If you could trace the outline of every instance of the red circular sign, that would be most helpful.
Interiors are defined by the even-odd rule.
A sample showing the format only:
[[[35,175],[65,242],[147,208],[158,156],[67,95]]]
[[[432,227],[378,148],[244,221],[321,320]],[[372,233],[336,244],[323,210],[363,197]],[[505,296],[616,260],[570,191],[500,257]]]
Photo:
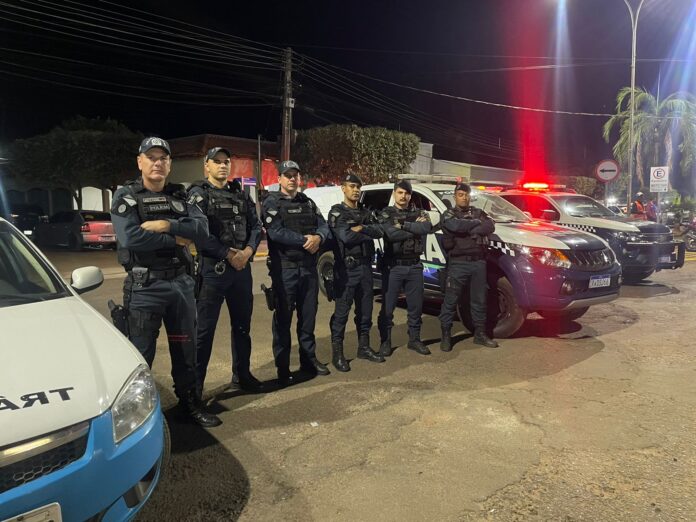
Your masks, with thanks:
[[[607,183],[612,181],[616,179],[620,172],[619,164],[616,161],[609,159],[603,160],[595,167],[595,176],[600,182]]]

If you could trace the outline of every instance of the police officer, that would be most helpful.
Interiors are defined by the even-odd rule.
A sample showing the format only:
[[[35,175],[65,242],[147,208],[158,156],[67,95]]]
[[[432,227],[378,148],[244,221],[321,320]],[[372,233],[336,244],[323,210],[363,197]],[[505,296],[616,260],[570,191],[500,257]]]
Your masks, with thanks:
[[[405,292],[407,304],[409,340],[408,348],[422,355],[430,355],[430,351],[420,338],[424,289],[423,268],[420,258],[424,251],[427,234],[431,232],[432,226],[428,213],[410,205],[412,193],[412,184],[406,180],[400,180],[393,186],[394,205],[383,209],[378,215],[378,219],[384,231],[384,250],[380,263],[382,278],[382,306],[378,320],[381,342],[379,353],[386,357],[392,354],[391,331],[393,324],[393,315],[401,290]]]
[[[383,233],[370,211],[358,206],[362,183],[359,177],[350,172],[342,181],[343,202],[332,206],[329,215],[329,226],[336,241],[334,252],[334,280],[335,310],[330,320],[332,348],[332,362],[337,371],[348,372],[350,368],[343,351],[343,344],[346,326],[351,308],[355,301],[355,322],[359,340],[357,354],[358,358],[376,362],[384,362],[384,358],[373,351],[369,344],[369,335],[372,324],[373,292],[372,262],[375,252],[373,239],[382,237]]]
[[[289,368],[291,343],[290,330],[293,310],[297,310],[297,330],[300,352],[300,370],[313,375],[329,375],[329,369],[316,358],[316,342],[314,332],[318,301],[317,251],[329,236],[329,229],[317,206],[309,197],[298,191],[300,180],[300,167],[293,161],[282,161],[279,166],[279,180],[280,190],[269,193],[262,206],[262,218],[268,237],[270,272],[275,299],[275,307],[272,326],[273,334],[273,349],[279,384],[282,388],[294,382]]]
[[[156,341],[163,320],[167,332],[175,391],[183,412],[190,420],[204,427],[221,425],[220,419],[204,411],[200,397],[201,387],[197,381],[196,368],[194,280],[191,275],[192,261],[188,246],[193,241],[203,243],[209,234],[206,217],[197,206],[189,204],[183,186],[165,183],[171,168],[171,153],[168,143],[161,138],[150,137],[142,140],[136,160],[142,176],[115,191],[111,210],[113,223],[117,239],[119,261],[128,273],[124,283],[124,304],[128,311],[129,338],[151,367],[155,356]]]
[[[474,326],[474,343],[488,347],[496,348],[499,344],[486,335],[486,294],[487,290],[486,267],[486,255],[489,235],[493,233],[495,228],[494,222],[484,211],[470,205],[471,197],[471,187],[465,183],[458,183],[455,188],[455,207],[446,211],[442,216],[443,244],[447,257],[445,296],[439,317],[442,331],[441,350],[447,352],[452,351],[451,329],[456,308],[464,287],[468,285],[470,289],[470,310]]]
[[[261,225],[256,212],[255,203],[243,190],[238,180],[228,182],[231,162],[230,150],[216,146],[209,150],[205,157],[204,167],[207,179],[193,184],[189,191],[189,202],[198,205],[208,218],[210,235],[204,243],[195,245],[200,255],[202,283],[197,302],[198,322],[197,353],[197,370],[201,386],[204,382],[211,353],[215,331],[223,301],[226,301],[231,323],[232,357],[232,373],[231,388],[252,391],[261,391],[262,385],[250,372],[251,339],[250,330],[253,307],[252,275],[249,262],[253,257],[260,241]]]

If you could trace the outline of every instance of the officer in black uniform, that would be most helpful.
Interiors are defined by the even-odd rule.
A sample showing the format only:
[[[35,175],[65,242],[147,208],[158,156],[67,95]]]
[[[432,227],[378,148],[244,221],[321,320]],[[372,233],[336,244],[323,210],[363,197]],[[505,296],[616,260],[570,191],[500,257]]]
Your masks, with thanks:
[[[298,191],[300,179],[300,167],[293,161],[282,161],[279,166],[279,178],[280,190],[269,193],[262,206],[262,220],[268,236],[270,274],[273,284],[275,308],[273,316],[273,349],[279,384],[282,388],[293,383],[293,377],[289,370],[291,343],[290,330],[293,310],[297,310],[297,331],[300,350],[300,370],[313,375],[329,375],[329,369],[316,358],[316,342],[314,332],[318,301],[317,251],[329,236],[329,229],[317,206],[309,197]]]
[[[430,355],[430,351],[420,338],[424,288],[423,267],[420,257],[423,253],[428,233],[433,229],[428,212],[410,206],[412,186],[408,180],[400,180],[394,186],[394,205],[383,209],[378,215],[378,219],[384,231],[384,251],[380,261],[380,268],[382,275],[382,306],[378,320],[381,342],[379,353],[386,357],[392,354],[391,331],[393,324],[393,314],[402,288],[406,294],[409,339],[408,348],[422,355]]]
[[[215,416],[205,412],[200,398],[201,386],[197,381],[196,368],[195,323],[196,315],[191,255],[187,247],[193,241],[203,243],[208,235],[207,219],[198,207],[187,203],[186,193],[181,185],[167,184],[166,180],[171,168],[171,153],[168,143],[160,138],[150,137],[141,142],[137,161],[142,177],[115,191],[111,210],[113,223],[117,239],[119,261],[128,273],[124,285],[124,304],[128,312],[128,330],[130,339],[151,367],[155,356],[156,341],[163,320],[166,328],[169,344],[175,393],[179,399],[182,410],[189,419],[204,427],[218,426],[222,422]]]
[[[230,150],[215,146],[206,153],[204,166],[207,179],[193,184],[189,191],[189,202],[198,205],[208,218],[210,235],[204,243],[195,245],[200,256],[202,283],[197,302],[198,324],[197,351],[197,369],[201,386],[204,382],[211,353],[215,331],[223,301],[226,301],[231,323],[232,357],[232,373],[231,388],[252,391],[262,391],[262,384],[250,372],[251,339],[250,330],[253,305],[252,275],[250,263],[260,242],[261,225],[256,212],[255,202],[244,192],[238,180],[228,182],[231,160]]]
[[[442,331],[441,350],[447,352],[452,350],[451,330],[457,305],[466,284],[470,287],[470,310],[474,326],[474,343],[488,347],[497,347],[498,343],[487,336],[486,329],[486,294],[487,290],[486,267],[486,255],[489,235],[493,233],[495,228],[494,222],[484,211],[470,205],[471,197],[471,187],[465,183],[458,183],[455,188],[455,207],[446,211],[442,217],[442,229],[445,235],[443,244],[447,257],[445,296],[439,317]]]
[[[358,358],[376,362],[384,362],[384,358],[373,351],[369,344],[370,330],[372,325],[373,289],[372,263],[375,251],[373,239],[382,237],[383,233],[371,212],[358,205],[362,183],[359,177],[351,173],[343,179],[341,187],[344,195],[344,201],[331,207],[329,214],[329,226],[336,241],[334,252],[334,279],[335,311],[330,320],[332,348],[332,362],[337,371],[348,372],[350,368],[343,351],[343,344],[346,326],[351,308],[355,301],[355,322],[359,340],[357,354]]]

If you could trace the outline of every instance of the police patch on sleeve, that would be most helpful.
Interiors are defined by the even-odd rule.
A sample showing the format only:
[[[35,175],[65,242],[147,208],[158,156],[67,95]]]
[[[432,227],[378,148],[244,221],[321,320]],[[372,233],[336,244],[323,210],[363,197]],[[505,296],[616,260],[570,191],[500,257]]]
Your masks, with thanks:
[[[185,212],[186,208],[184,202],[175,199],[171,199],[171,204],[175,211],[182,213]]]
[[[196,193],[191,193],[187,201],[190,205],[198,205],[204,199],[200,194]]]
[[[132,206],[126,197],[122,197],[114,206],[112,212],[118,216],[126,216],[129,212]]]

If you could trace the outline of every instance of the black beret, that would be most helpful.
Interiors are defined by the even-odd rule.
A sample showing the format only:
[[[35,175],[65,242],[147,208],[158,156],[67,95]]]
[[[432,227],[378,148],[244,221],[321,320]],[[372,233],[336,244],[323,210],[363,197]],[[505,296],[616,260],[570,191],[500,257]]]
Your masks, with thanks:
[[[408,180],[398,180],[394,185],[394,190],[400,188],[404,190],[410,194],[413,192],[412,185]]]
[[[342,184],[345,183],[356,183],[361,186],[363,185],[362,181],[358,176],[353,173],[349,173],[342,179]]]
[[[471,193],[471,188],[469,184],[461,182],[459,182],[455,187],[455,191],[463,191],[469,193]]]

